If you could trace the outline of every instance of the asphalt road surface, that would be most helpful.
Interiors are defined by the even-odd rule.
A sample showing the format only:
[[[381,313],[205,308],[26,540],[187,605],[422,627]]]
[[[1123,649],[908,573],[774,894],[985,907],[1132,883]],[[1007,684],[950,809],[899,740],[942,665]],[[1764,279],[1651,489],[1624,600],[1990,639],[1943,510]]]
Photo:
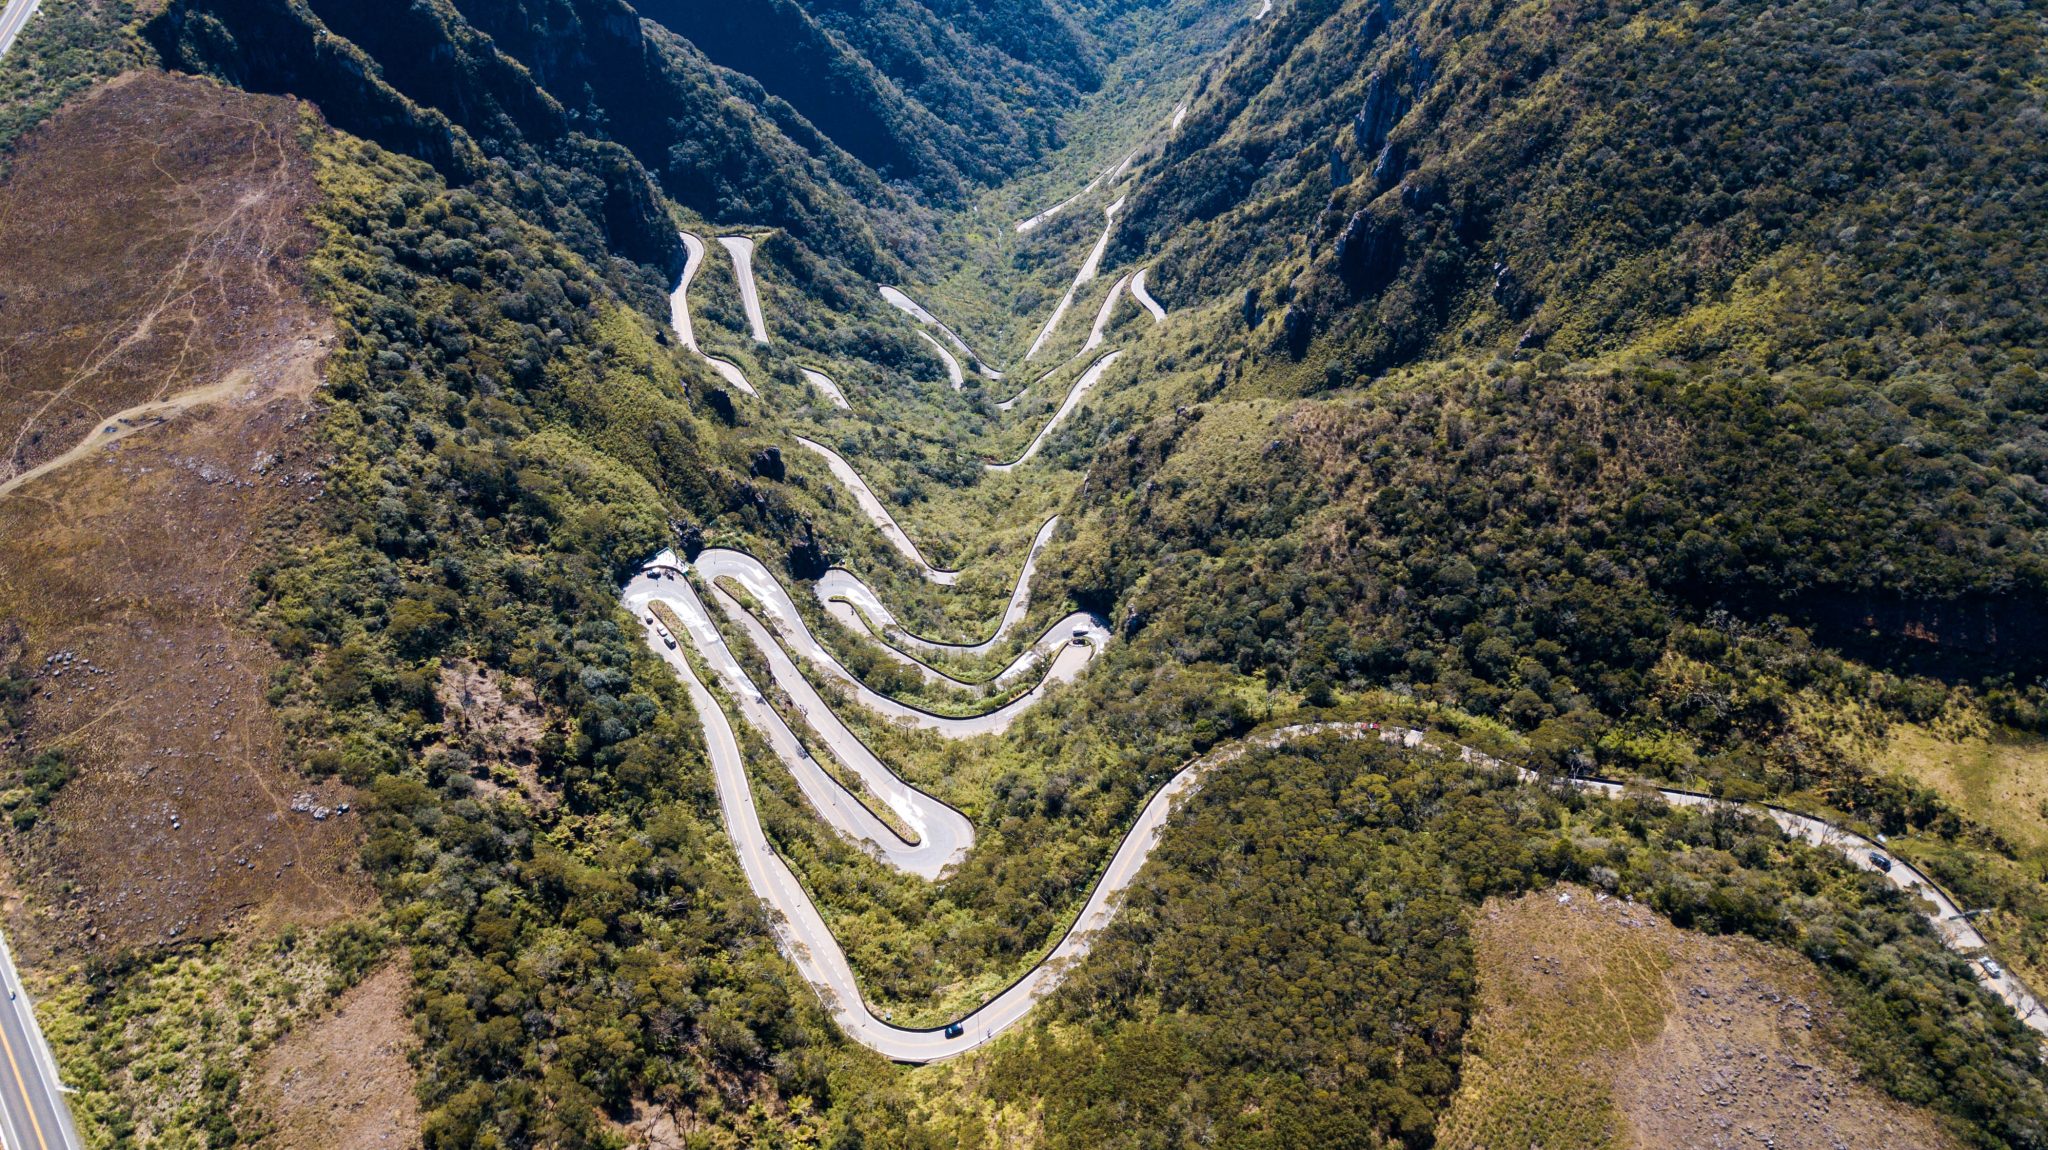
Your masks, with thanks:
[[[4,941],[0,939],[0,983],[8,997],[0,1006],[0,1134],[8,1150],[76,1150],[83,1145],[73,1124],[53,1058],[35,1020],[32,1005]]]
[[[957,583],[960,573],[956,570],[939,569],[930,564],[894,519],[886,507],[845,459],[824,445],[802,436],[795,436],[799,444],[822,457],[833,475],[852,495],[863,513],[901,555],[909,560],[929,582],[949,586]]]
[[[809,368],[799,368],[806,381],[822,393],[835,406],[843,410],[851,411],[851,406],[843,392],[836,383],[823,373]]]
[[[1146,279],[1149,269],[1141,269],[1136,274],[1132,281],[1129,289],[1133,298],[1150,313],[1155,323],[1165,322],[1166,311],[1149,293],[1146,283]]]
[[[1104,209],[1105,223],[1103,233],[1089,253],[1041,331],[1025,354],[1025,361],[1033,358],[1056,331],[1058,324],[1080,288],[1095,278],[1114,230],[1115,217],[1125,203],[1125,199],[1121,196]]]
[[[704,262],[706,247],[701,239],[687,232],[678,232],[686,248],[686,265],[678,285],[670,295],[672,325],[684,347],[708,364],[731,384],[749,396],[758,397],[758,393],[738,366],[726,360],[711,356],[702,351],[695,336],[687,299],[688,289]]]
[[[41,0],[11,0],[0,14],[0,58],[4,56],[39,7]]]
[[[988,639],[972,644],[952,644],[924,638],[905,629],[869,586],[846,568],[831,568],[815,583],[815,592],[828,612],[856,633],[865,633],[877,639],[885,650],[901,656],[903,647],[927,653],[963,658],[980,658],[992,652],[1028,613],[1030,589],[1040,554],[1052,538],[1060,519],[1053,515],[1041,526],[1033,541],[998,626]]]
[[[977,371],[988,379],[1001,380],[1004,374],[989,366],[985,360],[972,352],[959,335],[897,287],[881,285],[879,290],[885,301],[909,315],[918,322],[937,331],[959,351],[961,357],[971,362]]]
[[[867,687],[816,640],[786,590],[765,565],[744,552],[714,547],[701,552],[693,564],[697,574],[714,588],[712,596],[747,634],[769,665],[777,686],[801,703],[807,716],[815,706],[825,706],[783,649],[791,650],[845,688],[857,704],[894,722],[958,740],[1003,732],[1053,687],[1076,678],[1111,639],[1102,620],[1084,612],[1073,612],[1053,625],[1033,647],[1021,652],[996,680],[1005,683],[1020,679],[1036,668],[1040,679],[1028,692],[1001,706],[967,716],[940,715],[893,699]],[[721,590],[719,580],[730,580],[769,616],[765,622]],[[827,738],[835,753],[842,750],[835,738]]]
[[[1010,462],[999,464],[984,464],[987,470],[1000,473],[1012,471],[1027,462],[1037,454],[1048,437],[1079,403],[1083,396],[1099,382],[1104,372],[1122,356],[1121,350],[1110,352],[1094,362],[1078,379],[1059,408],[1038,433],[1020,456]]]
[[[948,351],[944,345],[927,331],[919,329],[916,334],[925,341],[940,358],[946,370],[949,382],[952,388],[957,391],[964,389],[965,378],[961,365],[955,356]]]
[[[743,304],[754,341],[764,345],[769,343],[752,263],[756,243],[750,238],[737,236],[719,237],[718,242],[727,249],[735,265],[737,281],[742,294]]]

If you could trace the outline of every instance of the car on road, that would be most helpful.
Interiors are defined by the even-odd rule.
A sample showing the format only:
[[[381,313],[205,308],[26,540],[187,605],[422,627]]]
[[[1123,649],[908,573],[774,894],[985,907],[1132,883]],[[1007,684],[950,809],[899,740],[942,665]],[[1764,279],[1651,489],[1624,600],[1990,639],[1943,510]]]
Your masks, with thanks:
[[[1072,629],[1071,643],[1074,645],[1088,645],[1089,633],[1087,628],[1083,627],[1076,627]]]
[[[1870,864],[1882,872],[1888,872],[1892,869],[1893,861],[1887,856],[1878,852],[1872,852],[1869,857]]]
[[[944,1037],[948,1039],[955,1039],[961,1037],[964,1032],[964,1027],[958,1023],[946,1025],[943,1031]]]
[[[2002,967],[1996,960],[1987,957],[1980,960],[1980,965],[1986,975],[1992,979],[1996,980],[2004,978],[2004,971]]]

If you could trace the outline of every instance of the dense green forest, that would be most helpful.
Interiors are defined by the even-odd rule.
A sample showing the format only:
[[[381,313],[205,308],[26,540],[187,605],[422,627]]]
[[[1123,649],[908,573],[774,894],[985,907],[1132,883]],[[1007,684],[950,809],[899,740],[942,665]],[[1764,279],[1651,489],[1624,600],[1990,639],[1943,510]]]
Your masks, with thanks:
[[[1191,757],[1298,718],[1402,719],[1556,774],[1597,773],[1783,802],[1881,833],[1993,919],[1986,928],[2029,978],[2048,972],[2048,858],[1858,750],[1906,726],[2048,735],[2048,386],[2039,363],[2048,286],[2041,10],[2018,3],[1282,1],[1269,14],[1197,0],[873,0],[172,1],[52,0],[0,71],[0,141],[11,142],[88,83],[147,66],[303,100],[320,189],[309,291],[337,324],[314,427],[320,490],[265,530],[247,611],[280,660],[268,687],[297,773],[356,795],[374,908],[314,939],[258,938],[298,995],[337,994],[401,954],[426,1147],[623,1147],[656,1114],[689,1146],[1426,1146],[1456,1091],[1476,994],[1471,923],[1486,899],[1572,882],[1804,957],[1837,1007],[1830,1037],[1867,1081],[1974,1147],[2048,1146],[2038,1044],[1891,886],[1750,818],[1529,785],[1442,752],[1336,738],[1246,754],[1186,798],[1110,929],[1028,1021],[955,1065],[900,1068],[849,1040],[785,957],[721,826],[707,750],[683,689],[618,604],[619,585],[661,548],[740,547],[800,586],[834,562],[859,571],[922,633],[971,642],[998,616],[1037,525],[1060,514],[1019,639],[947,669],[982,678],[1071,609],[1106,618],[1116,642],[1002,736],[962,744],[849,711],[848,724],[907,780],[969,816],[978,845],[938,884],[900,874],[823,825],[757,738],[747,761],[766,831],[844,945],[868,1003],[913,1026],[950,1021],[1027,971],[1065,930],[1146,798]],[[265,995],[228,938],[111,954],[60,975],[61,1044],[91,1146],[264,1144],[275,1132],[240,1057],[256,1028],[192,1023],[204,1089],[144,1138],[133,1118],[167,1079],[135,1073],[111,1022],[163,1008],[187,982]],[[742,397],[675,338],[667,297],[684,265],[679,231],[753,237],[772,342],[750,341],[737,285],[717,254],[690,291],[699,339],[761,389]],[[994,474],[1059,406],[1109,284],[1143,266],[1171,317],[1156,325],[1130,300],[1103,313],[1123,357],[1026,472]],[[29,659],[0,618],[0,731],[16,829],[34,827],[71,770],[11,733],[34,703]],[[920,580],[792,432],[845,454],[958,588]],[[1008,376],[958,387],[876,283],[906,283]],[[477,679],[531,694],[531,746],[462,726],[450,684]],[[809,623],[869,684],[931,706],[947,696],[813,611]],[[1120,195],[1102,276],[1081,287],[1048,356],[1022,358]],[[801,369],[828,370],[852,404],[823,403]],[[1026,232],[1016,222],[1080,192],[1072,207]]]

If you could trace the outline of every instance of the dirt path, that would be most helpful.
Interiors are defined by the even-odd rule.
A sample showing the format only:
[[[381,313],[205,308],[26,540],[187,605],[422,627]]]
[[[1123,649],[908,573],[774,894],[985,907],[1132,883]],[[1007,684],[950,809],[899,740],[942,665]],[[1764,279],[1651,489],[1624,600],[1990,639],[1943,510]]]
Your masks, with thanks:
[[[77,462],[140,431],[159,426],[198,406],[230,398],[237,392],[248,389],[253,382],[247,371],[238,371],[216,383],[165,399],[146,402],[114,414],[71,448],[35,467],[0,483],[0,498],[6,497],[25,484]]]

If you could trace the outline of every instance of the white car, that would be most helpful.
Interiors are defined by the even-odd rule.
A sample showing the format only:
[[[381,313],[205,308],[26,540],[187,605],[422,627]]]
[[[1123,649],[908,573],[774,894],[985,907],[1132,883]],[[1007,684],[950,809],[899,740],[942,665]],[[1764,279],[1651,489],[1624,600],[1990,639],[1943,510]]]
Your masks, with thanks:
[[[1980,960],[1980,965],[1986,975],[1994,980],[2002,979],[2005,973],[2002,967],[1996,960],[1987,957]]]

